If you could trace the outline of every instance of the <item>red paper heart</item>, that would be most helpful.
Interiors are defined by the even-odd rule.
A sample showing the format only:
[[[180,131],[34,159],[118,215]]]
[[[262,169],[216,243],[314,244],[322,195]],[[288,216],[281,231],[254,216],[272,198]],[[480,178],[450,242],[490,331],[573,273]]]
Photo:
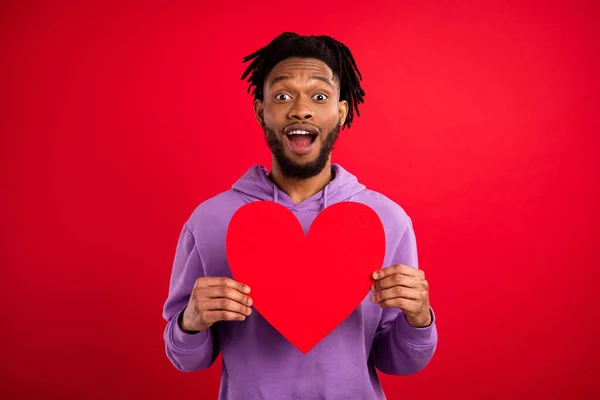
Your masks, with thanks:
[[[228,228],[226,243],[228,261],[234,279],[250,286],[252,290],[253,307],[276,329],[296,347],[305,354],[349,316],[369,293],[372,273],[382,267],[385,251],[385,235],[383,226],[375,211],[363,204],[352,202],[339,202],[328,207],[315,218],[306,237],[297,218],[285,206],[269,201],[259,201],[244,205],[233,216]]]

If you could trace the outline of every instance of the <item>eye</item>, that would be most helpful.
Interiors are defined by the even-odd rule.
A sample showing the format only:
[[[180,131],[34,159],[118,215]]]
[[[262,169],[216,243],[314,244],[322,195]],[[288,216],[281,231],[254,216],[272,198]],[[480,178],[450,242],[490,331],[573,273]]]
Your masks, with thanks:
[[[323,101],[327,99],[327,95],[321,93],[316,95],[315,96],[315,97],[319,97],[319,96],[322,98],[316,100],[319,101]]]
[[[288,96],[288,97],[290,96],[284,93],[280,93],[282,94],[279,94],[275,96],[277,100],[287,100],[283,98],[280,98],[280,96]]]

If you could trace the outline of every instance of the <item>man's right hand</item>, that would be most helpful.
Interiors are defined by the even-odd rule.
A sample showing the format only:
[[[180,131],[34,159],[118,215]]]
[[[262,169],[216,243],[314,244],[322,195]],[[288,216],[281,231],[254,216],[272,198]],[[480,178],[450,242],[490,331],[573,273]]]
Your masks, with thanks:
[[[243,321],[251,312],[252,299],[246,294],[251,291],[248,286],[235,281],[227,277],[201,277],[196,280],[190,299],[182,317],[180,326],[184,332],[198,332],[206,330],[216,322],[221,321]]]

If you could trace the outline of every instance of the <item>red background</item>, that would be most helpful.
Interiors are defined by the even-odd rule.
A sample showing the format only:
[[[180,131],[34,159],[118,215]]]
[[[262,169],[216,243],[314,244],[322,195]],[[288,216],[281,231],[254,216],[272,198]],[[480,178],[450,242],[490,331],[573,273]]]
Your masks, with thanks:
[[[203,4],[199,2],[76,5],[7,1],[0,6],[1,164],[2,277],[1,398],[216,398],[221,363],[206,371],[184,374],[171,366],[164,352],[162,311],[180,228],[198,203],[226,189],[254,162],[270,166],[270,155],[252,111],[252,100],[240,78],[245,67],[240,60],[284,31],[331,35],[349,45],[363,74],[366,101],[352,129],[343,131],[333,160],[357,175],[363,183],[400,203],[413,219],[421,267],[427,274],[438,320],[439,346],[430,364],[421,373],[407,377],[381,377],[389,399],[469,399],[592,398],[600,392],[598,330],[598,185],[599,8],[594,1],[537,2],[507,1],[480,2],[350,1],[258,2]]]

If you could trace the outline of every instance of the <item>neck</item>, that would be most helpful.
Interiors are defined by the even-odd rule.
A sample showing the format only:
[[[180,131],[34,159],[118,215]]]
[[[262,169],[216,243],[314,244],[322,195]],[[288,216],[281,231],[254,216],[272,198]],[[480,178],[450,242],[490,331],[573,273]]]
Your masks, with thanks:
[[[291,178],[284,175],[275,160],[272,161],[272,169],[269,175],[270,179],[274,182],[277,187],[285,193],[297,204],[309,198],[324,189],[324,188],[333,178],[330,161],[328,161],[326,165],[318,175],[307,179],[300,180],[295,178]]]

